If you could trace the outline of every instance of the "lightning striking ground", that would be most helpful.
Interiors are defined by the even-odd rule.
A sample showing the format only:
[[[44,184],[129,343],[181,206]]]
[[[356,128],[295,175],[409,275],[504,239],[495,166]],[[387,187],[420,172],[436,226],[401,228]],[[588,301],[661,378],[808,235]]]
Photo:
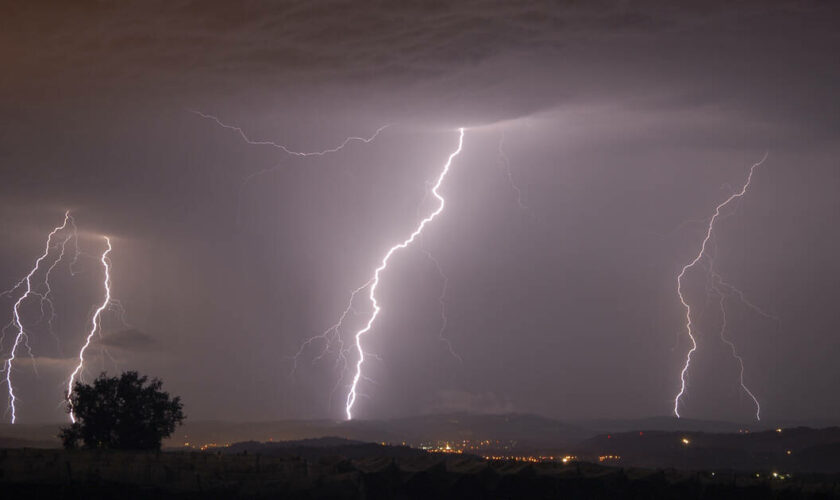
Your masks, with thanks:
[[[689,263],[683,266],[677,277],[677,294],[685,312],[685,328],[691,342],[691,347],[687,353],[684,365],[680,373],[680,389],[674,400],[674,406],[673,411],[676,417],[680,419],[679,407],[681,399],[686,391],[686,375],[690,367],[692,356],[697,348],[697,344],[693,329],[692,311],[683,294],[683,280],[687,271],[695,266],[706,254],[708,244],[712,236],[716,220],[720,218],[722,209],[734,200],[738,199],[744,196],[751,184],[754,172],[768,158],[766,153],[761,160],[750,167],[747,178],[740,191],[734,193],[717,205],[713,216],[709,219],[699,252]]]
[[[106,242],[107,248],[102,254],[100,260],[104,269],[104,279],[103,283],[105,294],[103,301],[93,314],[91,321],[91,328],[82,347],[79,352],[78,357],[79,361],[75,369],[70,376],[67,387],[67,399],[71,421],[75,423],[76,421],[72,406],[71,397],[73,387],[76,377],[80,375],[84,365],[84,356],[85,352],[89,346],[94,335],[101,327],[101,314],[111,303],[111,262],[108,256],[112,250],[110,239],[106,236],[104,238]]]
[[[436,218],[445,209],[445,199],[437,192],[450,169],[453,159],[462,151],[464,132],[464,128],[460,128],[458,146],[455,151],[451,153],[431,191],[439,203],[438,208],[422,219],[414,231],[402,242],[393,246],[387,251],[380,264],[375,270],[369,290],[369,299],[373,307],[373,311],[364,327],[355,333],[355,345],[358,357],[355,367],[355,371],[349,391],[346,398],[345,411],[348,420],[352,420],[352,410],[358,394],[357,389],[359,381],[362,377],[362,369],[365,359],[365,352],[362,346],[362,337],[370,331],[381,309],[376,298],[376,290],[378,286],[381,273],[386,269],[391,258],[396,251],[408,247],[422,232],[426,225]]]
[[[9,399],[9,408],[11,415],[11,424],[16,423],[17,416],[16,407],[17,399],[12,382],[12,370],[18,348],[22,344],[28,347],[28,340],[25,328],[20,313],[20,308],[27,298],[34,295],[39,297],[43,300],[44,294],[41,294],[34,289],[32,281],[33,277],[40,268],[42,263],[49,255],[52,248],[52,241],[55,235],[66,229],[71,220],[69,210],[65,215],[63,224],[54,228],[48,236],[43,254],[37,258],[33,267],[27,275],[11,289],[6,291],[3,295],[10,295],[25,285],[25,291],[16,301],[13,307],[13,318],[12,323],[17,331],[9,356],[4,362],[3,371]],[[54,268],[59,259],[50,268]]]
[[[356,348],[359,354],[354,377],[347,397],[345,410],[348,420],[352,418],[352,408],[357,396],[356,388],[361,377],[361,368],[364,362],[364,353],[361,346],[361,336],[369,331],[380,309],[375,298],[375,292],[380,274],[385,268],[391,256],[396,250],[407,247],[422,231],[426,224],[432,220],[444,209],[445,201],[437,192],[455,156],[460,153],[463,142],[464,128],[459,131],[459,144],[457,149],[449,158],[431,192],[439,201],[439,208],[421,222],[414,233],[402,243],[391,248],[386,254],[379,268],[375,270],[373,278],[358,288],[352,291],[348,302],[337,322],[320,334],[307,339],[301,346],[293,358],[292,375],[297,370],[299,358],[306,349],[315,342],[323,342],[323,347],[319,355],[314,358],[313,362],[319,360],[334,347],[337,353],[336,363],[346,367],[348,350],[345,346],[341,336],[342,327],[346,318],[354,311],[353,306],[354,299],[362,291],[369,288],[369,298],[373,306],[373,312],[365,328],[356,333]],[[340,151],[353,141],[369,143],[376,139],[390,124],[382,125],[369,137],[352,136],[347,138],[338,146],[319,151],[307,152],[295,151],[284,145],[272,141],[251,139],[241,127],[225,123],[215,116],[191,109],[194,114],[214,122],[221,127],[236,132],[247,144],[261,146],[270,146],[292,156],[299,157],[322,156]],[[447,284],[447,279],[438,263],[432,258],[443,280],[443,290],[440,299],[442,324],[439,334],[440,340],[446,344],[451,354],[457,359],[462,360],[454,350],[449,339],[443,335],[447,321],[444,301]],[[500,144],[500,154],[506,160],[502,163],[508,174],[508,178],[517,193],[517,201],[522,208],[528,210],[521,202],[521,191],[513,183],[509,165]],[[274,170],[278,167],[258,171],[246,177],[243,185],[255,177]]]

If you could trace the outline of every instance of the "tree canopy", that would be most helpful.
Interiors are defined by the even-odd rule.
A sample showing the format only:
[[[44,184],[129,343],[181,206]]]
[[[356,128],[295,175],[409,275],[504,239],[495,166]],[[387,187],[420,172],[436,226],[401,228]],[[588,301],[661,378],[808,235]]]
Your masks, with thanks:
[[[75,423],[61,429],[59,436],[65,448],[76,448],[80,442],[87,448],[140,449],[160,449],[162,440],[171,435],[184,419],[180,397],[171,398],[167,392],[161,390],[162,382],[158,379],[151,379],[129,370],[118,377],[108,377],[104,372],[91,384],[76,382],[68,399],[67,410],[75,419]]]

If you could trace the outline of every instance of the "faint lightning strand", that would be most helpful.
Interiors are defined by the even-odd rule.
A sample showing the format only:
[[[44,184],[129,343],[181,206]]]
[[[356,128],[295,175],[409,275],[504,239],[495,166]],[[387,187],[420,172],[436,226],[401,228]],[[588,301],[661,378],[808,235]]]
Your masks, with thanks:
[[[522,200],[522,191],[514,181],[509,158],[503,148],[504,139],[505,137],[502,131],[498,145],[498,151],[500,162],[505,173],[509,184],[515,193],[517,203],[520,209],[524,211],[533,217],[534,215],[528,206],[526,206]]]
[[[755,416],[757,421],[761,420],[760,415],[761,409],[759,401],[746,385],[744,381],[744,359],[738,354],[734,343],[726,336],[727,324],[727,320],[725,304],[727,296],[723,293],[719,293],[720,301],[721,326],[719,334],[722,341],[730,347],[732,355],[739,362],[739,380],[741,388],[746,392],[753,401],[756,408]]]
[[[439,194],[438,190],[447,174],[454,158],[461,152],[463,144],[464,128],[459,128],[459,140],[457,149],[450,155],[431,191],[439,203],[438,208],[422,220],[406,240],[390,248],[383,258],[380,265],[375,270],[372,283],[369,289],[369,299],[373,307],[373,311],[366,325],[355,334],[355,345],[359,357],[356,363],[356,370],[346,400],[345,412],[348,420],[352,419],[352,408],[357,398],[357,386],[362,374],[361,369],[365,360],[365,354],[361,344],[362,336],[371,330],[373,324],[381,309],[377,301],[375,292],[379,283],[381,273],[386,268],[391,257],[396,251],[407,247],[421,234],[426,225],[436,218],[443,210],[445,206],[445,199]]]
[[[253,145],[261,145],[270,146],[281,150],[290,155],[299,157],[322,156],[340,151],[346,147],[350,142],[358,142],[369,143],[376,139],[380,133],[392,124],[387,124],[380,127],[369,137],[349,136],[338,146],[319,151],[309,152],[302,152],[291,150],[286,146],[272,141],[258,140],[251,140],[245,133],[241,127],[224,123],[218,117],[195,110],[189,110],[193,113],[203,118],[208,119],[213,121],[223,128],[235,131],[247,143]]]
[[[254,140],[247,136],[241,127],[223,122],[218,117],[195,110],[188,110],[191,112],[205,119],[213,121],[218,125],[223,128],[234,131],[248,144],[260,146],[269,146],[280,150],[292,156],[300,157],[323,156],[341,151],[352,142],[361,142],[367,144],[373,142],[384,130],[393,124],[387,124],[379,127],[370,137],[350,136],[337,146],[319,151],[306,152],[296,151],[292,150],[286,146],[272,141],[260,140]],[[244,188],[255,178],[262,175],[279,170],[282,165],[274,165],[276,166],[261,169],[251,173],[245,177],[240,185],[238,193],[236,223],[239,224],[241,216],[241,201]]]
[[[9,406],[11,413],[11,422],[13,425],[16,421],[16,397],[11,379],[12,366],[16,358],[17,349],[22,342],[28,349],[28,341],[22,321],[20,317],[20,306],[29,296],[33,294],[32,279],[34,275],[38,270],[42,262],[46,259],[50,252],[52,245],[52,238],[67,227],[69,218],[69,212],[66,212],[63,224],[56,227],[49,233],[44,251],[42,255],[38,257],[33,267],[27,276],[6,293],[12,293],[21,286],[25,285],[26,290],[18,299],[15,303],[13,309],[13,323],[17,330],[14,342],[11,349],[9,357],[4,362],[3,370],[9,397]]]
[[[445,337],[444,334],[448,324],[448,318],[446,314],[446,295],[448,291],[448,278],[438,260],[434,257],[430,251],[421,245],[419,248],[434,265],[442,281],[441,293],[438,300],[440,306],[441,322],[441,326],[439,330],[439,340],[446,345],[451,355],[463,364],[462,359],[455,351],[449,338]],[[422,217],[420,207],[423,206],[431,191],[432,183],[427,181],[423,197],[418,205],[416,212],[418,218]]]
[[[448,319],[446,313],[446,296],[448,289],[448,278],[445,274],[440,264],[429,251],[425,249],[421,249],[426,256],[434,265],[442,281],[441,293],[438,300],[440,305],[441,323],[438,336],[441,342],[445,344],[450,354],[460,362],[463,363],[463,359],[455,351],[449,338],[444,335],[448,323]]]
[[[743,305],[757,314],[775,322],[779,321],[778,317],[765,311],[757,305],[747,299],[743,291],[723,279],[720,275],[713,271],[713,278],[717,280],[717,284],[722,286],[727,289],[729,293],[737,296],[739,300]]]
[[[337,362],[346,362],[344,345],[340,335],[341,328],[346,318],[353,311],[353,302],[357,294],[372,284],[373,278],[361,286],[352,291],[346,307],[343,311],[336,323],[320,334],[309,338],[301,344],[299,349],[293,358],[293,366],[290,375],[292,375],[296,372],[299,358],[308,347],[315,341],[320,340],[324,340],[324,346],[320,353],[313,359],[313,363],[318,360],[324,357],[333,343],[338,344],[338,357]]]
[[[103,284],[105,292],[105,296],[103,301],[100,306],[96,309],[91,321],[91,329],[87,336],[84,344],[81,348],[78,356],[79,362],[69,379],[67,387],[67,398],[71,421],[75,424],[76,420],[72,407],[72,401],[71,397],[75,378],[79,376],[84,364],[84,355],[86,350],[89,346],[93,337],[101,326],[101,314],[111,303],[111,286],[110,276],[111,264],[108,256],[112,250],[110,239],[106,235],[105,238],[107,248],[103,253],[100,259],[104,269],[104,280]]]
[[[743,197],[752,182],[753,172],[767,159],[767,152],[761,160],[750,167],[746,181],[740,191],[732,194],[725,200],[716,206],[714,214],[709,220],[704,238],[699,252],[690,262],[683,267],[677,277],[677,292],[680,301],[685,311],[685,327],[691,342],[691,347],[686,356],[685,364],[680,374],[681,388],[674,400],[674,415],[680,419],[679,408],[679,403],[686,390],[686,374],[689,369],[692,356],[697,348],[696,340],[692,329],[693,325],[690,305],[686,301],[682,291],[683,279],[687,271],[696,265],[705,255],[707,246],[712,235],[715,221],[720,217],[722,209],[731,202],[736,199]]]

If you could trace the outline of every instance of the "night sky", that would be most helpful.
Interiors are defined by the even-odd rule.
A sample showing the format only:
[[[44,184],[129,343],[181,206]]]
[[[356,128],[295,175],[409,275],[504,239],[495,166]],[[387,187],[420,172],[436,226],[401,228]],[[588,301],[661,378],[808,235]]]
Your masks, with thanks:
[[[463,150],[440,189],[447,207],[414,245],[394,256],[377,290],[382,311],[364,344],[377,358],[367,363],[354,416],[376,418],[454,411],[536,413],[563,419],[639,417],[670,414],[688,344],[675,276],[696,255],[713,208],[743,184],[750,166],[769,153],[746,195],[718,223],[711,247],[719,273],[776,320],[758,314],[734,300],[727,303],[728,332],[745,362],[744,380],[760,401],[765,419],[838,420],[840,256],[840,38],[838,9],[830,2],[602,2],[492,2],[445,2],[10,2],[0,17],[0,285],[9,288],[26,274],[44,247],[46,234],[71,210],[79,229],[80,256],[75,277],[64,264],[53,272],[56,339],[47,332],[34,301],[25,309],[37,376],[24,351],[13,371],[20,422],[62,421],[62,393],[97,304],[102,301],[102,234],[112,237],[113,294],[125,307],[125,324],[110,310],[88,355],[86,377],[132,369],[162,378],[167,389],[182,396],[189,419],[343,418],[348,371],[342,375],[333,352],[316,361],[319,343],[304,351],[293,376],[291,359],[303,341],[336,323],[352,290],[366,282],[389,247],[405,238],[436,204],[427,191],[458,142],[458,127],[466,127]],[[721,318],[702,265],[686,274],[685,295],[695,306],[698,341],[682,416],[750,422],[755,409],[738,384],[738,365],[718,336]],[[275,141],[297,151],[319,151],[390,124],[371,143],[352,141],[337,154],[296,158],[270,146],[252,145],[194,110],[241,127],[252,140]],[[445,331],[460,362],[440,339],[442,278],[424,251],[431,253],[447,277]],[[362,297],[342,336],[348,341],[371,311]],[[0,318],[10,322],[13,299],[0,298]],[[13,330],[1,344],[7,358]]]

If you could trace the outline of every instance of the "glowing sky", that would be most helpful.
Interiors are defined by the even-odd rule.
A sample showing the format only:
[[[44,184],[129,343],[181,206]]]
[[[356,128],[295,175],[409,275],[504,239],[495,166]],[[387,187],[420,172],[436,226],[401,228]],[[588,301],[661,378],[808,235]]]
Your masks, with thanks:
[[[702,222],[743,180],[750,165],[770,154],[736,213],[716,225],[717,271],[781,320],[777,323],[730,304],[727,330],[746,362],[745,380],[761,401],[763,418],[838,419],[840,406],[834,385],[840,374],[839,297],[840,131],[837,15],[827,2],[705,2],[675,8],[672,2],[456,2],[398,2],[371,7],[349,2],[180,2],[22,4],[0,20],[0,289],[17,283],[43,248],[44,236],[71,209],[82,236],[81,275],[56,274],[54,290],[63,353],[50,336],[32,331],[40,378],[23,362],[16,377],[20,422],[62,420],[61,393],[102,295],[101,235],[111,236],[112,292],[125,306],[130,330],[105,321],[103,339],[123,367],[161,377],[169,390],[182,396],[190,419],[342,418],[344,390],[329,396],[336,378],[332,360],[302,364],[290,378],[291,360],[303,340],[333,325],[352,290],[366,281],[388,247],[404,236],[433,204],[425,192],[451,151],[457,127],[467,127],[465,146],[441,190],[448,207],[421,238],[448,277],[446,333],[463,364],[439,341],[441,277],[421,249],[407,249],[392,261],[376,293],[384,307],[366,343],[382,360],[371,360],[356,414],[363,419],[441,411],[534,412],[563,418],[659,416],[670,413],[688,343],[683,327],[684,311],[674,294],[675,277],[704,236]],[[685,292],[698,307],[698,344],[681,413],[688,417],[750,420],[755,408],[738,385],[738,365],[720,339],[717,301],[707,303],[704,276],[701,271],[687,276]],[[252,139],[275,141],[300,152],[333,148],[349,136],[369,137],[383,124],[392,124],[370,143],[352,143],[338,154],[294,158],[273,147],[254,145],[190,110],[199,110],[241,127]],[[498,150],[502,132],[511,175],[522,196],[512,187]],[[0,313],[14,303],[0,298]]]

